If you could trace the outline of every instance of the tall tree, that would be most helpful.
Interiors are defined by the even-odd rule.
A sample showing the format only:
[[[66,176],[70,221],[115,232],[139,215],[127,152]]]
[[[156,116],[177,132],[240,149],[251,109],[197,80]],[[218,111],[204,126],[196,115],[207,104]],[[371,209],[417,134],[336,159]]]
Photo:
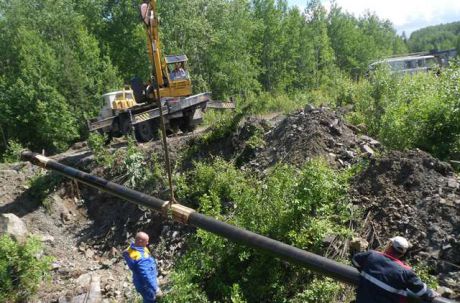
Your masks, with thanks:
[[[281,81],[285,75],[284,73],[282,45],[284,45],[285,36],[283,36],[282,27],[282,22],[285,6],[285,2],[281,1],[276,2],[273,0],[254,0],[253,3],[255,17],[260,21],[262,25],[257,34],[257,42],[260,46],[260,65],[262,70],[259,78],[262,85],[267,91],[276,91],[279,87]]]
[[[318,88],[323,85],[327,86],[333,74],[336,70],[334,54],[328,34],[327,13],[325,9],[321,4],[319,0],[312,0],[307,5],[304,15],[307,21],[304,39],[308,39],[308,47],[305,47],[306,52],[306,56],[311,62],[308,72],[310,76],[310,86],[313,88]]]
[[[413,32],[408,40],[408,44],[411,50],[411,51],[415,52],[437,50],[444,50],[456,48],[457,40],[460,36],[460,22],[455,22],[451,23],[443,24],[423,28]]]
[[[100,53],[97,41],[89,34],[84,25],[82,16],[75,12],[70,1],[62,0],[53,1],[49,0],[36,1],[12,0],[7,4],[0,6],[2,41],[0,58],[1,74],[5,88],[0,104],[6,111],[3,127],[11,139],[20,140],[22,144],[35,148],[45,148],[51,151],[62,149],[86,131],[86,119],[96,114],[100,106],[99,96],[107,89],[118,86],[118,79],[109,59]]]

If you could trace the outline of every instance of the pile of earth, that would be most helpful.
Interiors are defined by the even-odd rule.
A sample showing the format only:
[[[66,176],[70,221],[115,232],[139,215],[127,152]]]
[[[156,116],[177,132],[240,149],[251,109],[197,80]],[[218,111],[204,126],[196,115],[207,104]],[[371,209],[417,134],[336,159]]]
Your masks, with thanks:
[[[301,167],[308,159],[319,156],[326,158],[333,167],[338,168],[349,167],[362,159],[373,155],[377,152],[383,150],[380,142],[367,136],[358,134],[359,130],[354,126],[346,123],[341,114],[326,107],[316,108],[310,104],[303,109],[286,116],[282,115],[255,117],[248,117],[240,120],[234,119],[225,134],[204,143],[200,141],[200,137],[192,138],[184,148],[192,147],[194,152],[189,154],[183,166],[185,170],[190,168],[193,161],[211,159],[217,156],[233,162],[244,170],[251,170],[255,172],[262,172],[268,168],[280,163],[286,163]],[[206,131],[213,131],[212,127]]]
[[[440,284],[456,292],[450,296],[455,297],[460,297],[460,178],[454,174],[450,165],[434,158],[430,155],[420,150],[413,150],[405,152],[391,151],[378,158],[371,159],[369,165],[353,181],[351,193],[354,203],[364,210],[366,218],[361,228],[362,236],[367,238],[372,247],[382,247],[389,238],[395,235],[401,235],[409,238],[412,246],[408,256],[410,262],[425,261],[438,277]]]
[[[373,155],[377,151],[382,151],[381,143],[365,135],[359,135],[357,128],[345,122],[339,113],[327,108],[316,108],[309,105],[304,109],[292,114],[270,126],[264,121],[252,119],[247,120],[233,137],[238,154],[236,158],[244,169],[262,171],[276,164],[286,163],[298,166],[303,165],[308,159],[319,156],[326,158],[332,166],[338,168],[349,167],[362,159]]]
[[[264,147],[255,152],[255,157],[248,163],[251,166],[264,169],[278,163],[287,163],[297,165],[302,165],[307,159],[318,156],[326,157],[330,163],[337,167],[345,167],[355,163],[358,155],[374,153],[374,148],[380,146],[379,142],[365,136],[358,136],[355,132],[356,129],[350,126],[333,111],[326,108],[320,108],[316,109],[311,106],[307,106],[304,110],[300,111],[289,116],[276,126],[264,135]]]

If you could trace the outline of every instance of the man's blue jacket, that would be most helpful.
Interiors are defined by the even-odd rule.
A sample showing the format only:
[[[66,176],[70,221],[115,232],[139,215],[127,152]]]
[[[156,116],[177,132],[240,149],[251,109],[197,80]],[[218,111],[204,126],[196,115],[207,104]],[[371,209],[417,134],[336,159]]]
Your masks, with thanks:
[[[143,247],[135,246],[133,242],[123,253],[123,256],[128,266],[133,274],[133,282],[137,290],[142,294],[146,292],[151,292],[156,293],[158,289],[157,280],[157,268],[155,260],[151,255],[147,247]]]
[[[387,254],[374,251],[359,253],[354,256],[352,260],[353,264],[360,270],[361,277],[357,291],[357,296],[356,303],[398,303],[407,302],[408,295],[426,298],[430,298],[433,294],[431,289],[427,288],[426,284],[421,281],[409,266],[397,259]]]

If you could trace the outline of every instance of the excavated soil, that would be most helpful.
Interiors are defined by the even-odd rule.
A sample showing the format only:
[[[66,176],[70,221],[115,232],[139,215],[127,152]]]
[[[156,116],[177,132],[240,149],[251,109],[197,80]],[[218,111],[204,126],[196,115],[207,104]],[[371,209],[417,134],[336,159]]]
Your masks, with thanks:
[[[420,150],[415,150],[404,152],[389,152],[376,159],[372,159],[367,167],[354,179],[352,191],[354,202],[364,210],[368,220],[363,229],[363,234],[374,247],[384,245],[387,238],[397,234],[402,235],[410,239],[412,246],[408,256],[411,261],[424,261],[429,264],[435,274],[439,276],[441,284],[453,289],[459,296],[460,289],[460,178],[453,173],[452,169],[449,165],[434,158],[430,155]]]
[[[407,237],[412,243],[408,261],[412,264],[427,263],[442,284],[456,292],[449,295],[454,298],[460,294],[460,180],[449,165],[419,150],[402,152],[386,151],[378,141],[359,133],[357,128],[346,123],[339,112],[326,108],[309,107],[287,116],[248,118],[239,123],[235,131],[214,142],[197,145],[199,133],[169,138],[169,144],[173,166],[176,170],[186,170],[193,166],[193,161],[202,161],[218,156],[234,162],[241,169],[263,174],[277,163],[287,163],[300,167],[310,158],[322,156],[336,169],[348,168],[357,163],[367,163],[351,183],[350,195],[355,208],[361,212],[364,219],[356,223],[356,232],[370,243],[371,248],[381,248],[388,238],[397,234]],[[70,181],[62,181],[48,197],[52,202],[47,210],[34,198],[29,179],[41,169],[23,163],[0,166],[0,213],[13,212],[25,221],[31,232],[43,238],[46,253],[56,256],[51,287],[40,291],[42,302],[66,302],[84,291],[78,283],[86,272],[101,276],[101,290],[106,302],[133,302],[134,291],[130,282],[130,274],[119,254],[137,230],[142,229],[150,233],[154,253],[159,259],[160,283],[165,282],[176,258],[182,254],[186,238],[194,229],[181,226],[149,211]],[[85,144],[79,144],[67,153],[56,156],[58,160],[100,176],[104,175],[104,169],[95,165],[91,154]],[[140,145],[147,155],[154,153],[162,164],[163,154],[160,141]],[[166,199],[164,188],[148,189],[149,193]],[[112,143],[113,150],[126,147],[124,142]],[[185,153],[191,146],[194,153]]]
[[[284,119],[278,124],[264,133],[263,139],[264,143],[262,147],[257,148],[254,152],[252,157],[245,166],[255,169],[265,169],[279,163],[286,163],[300,166],[304,164],[306,160],[319,156],[327,158],[330,163],[336,168],[347,167],[356,163],[359,159],[373,155],[381,146],[379,142],[367,136],[359,136],[355,133],[356,127],[347,124],[336,112],[326,108],[320,108],[316,109],[310,106],[306,109],[290,115]],[[242,129],[249,128],[246,124]]]

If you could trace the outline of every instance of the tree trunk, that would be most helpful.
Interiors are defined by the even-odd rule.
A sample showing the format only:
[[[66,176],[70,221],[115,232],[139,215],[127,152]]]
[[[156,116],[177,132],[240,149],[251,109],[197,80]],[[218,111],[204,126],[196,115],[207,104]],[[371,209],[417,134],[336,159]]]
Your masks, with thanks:
[[[2,125],[0,125],[0,131],[2,136],[3,144],[5,147],[6,149],[8,146],[8,141],[6,137],[6,135],[3,129]]]

